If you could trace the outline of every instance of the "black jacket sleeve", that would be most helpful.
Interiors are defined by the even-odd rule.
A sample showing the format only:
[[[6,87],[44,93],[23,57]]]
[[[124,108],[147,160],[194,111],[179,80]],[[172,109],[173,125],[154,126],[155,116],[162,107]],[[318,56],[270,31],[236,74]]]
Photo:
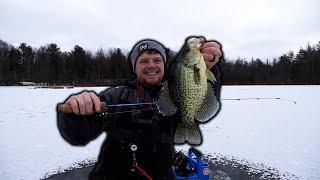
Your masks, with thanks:
[[[92,140],[96,138],[103,132],[106,130],[107,123],[108,121],[107,117],[102,114],[97,113],[92,115],[84,116],[72,114],[66,114],[57,112],[57,125],[61,135],[68,142],[73,145],[84,146]],[[108,104],[118,103],[117,102],[122,92],[123,88],[110,88],[100,93],[100,98],[101,102],[105,102]]]
[[[96,114],[84,116],[72,114],[66,114],[57,112],[57,125],[61,135],[66,141],[73,145],[83,146],[90,142],[92,140],[99,136],[105,129],[105,117],[101,114],[96,113]],[[112,94],[109,93],[108,89],[107,89],[100,94],[100,100],[109,103],[112,99]]]
[[[74,114],[70,114],[58,113],[57,116],[57,123],[60,133],[65,140],[71,144],[81,146],[85,145],[97,137],[102,133],[103,129],[103,119],[96,114],[87,116],[78,116]]]
[[[217,98],[218,99],[220,100],[221,84],[221,75],[220,70],[217,64],[213,66],[210,70],[214,75],[217,81],[218,82],[214,83],[213,88],[214,86],[214,91]]]

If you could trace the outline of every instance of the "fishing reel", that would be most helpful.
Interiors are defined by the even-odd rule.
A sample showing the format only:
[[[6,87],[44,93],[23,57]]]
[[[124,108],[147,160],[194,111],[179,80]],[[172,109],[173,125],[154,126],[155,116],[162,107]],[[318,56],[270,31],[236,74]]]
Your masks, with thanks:
[[[210,175],[210,170],[208,165],[203,159],[202,153],[196,149],[194,148],[190,148],[188,152],[188,156],[187,156],[183,153],[180,151],[174,155],[173,166],[173,171],[177,180],[187,180],[191,179],[208,180]]]
[[[187,176],[195,171],[194,169],[189,169],[188,166],[188,160],[189,162],[188,157],[182,152],[180,151],[178,152],[174,155],[173,164],[175,171],[176,175],[181,176]]]

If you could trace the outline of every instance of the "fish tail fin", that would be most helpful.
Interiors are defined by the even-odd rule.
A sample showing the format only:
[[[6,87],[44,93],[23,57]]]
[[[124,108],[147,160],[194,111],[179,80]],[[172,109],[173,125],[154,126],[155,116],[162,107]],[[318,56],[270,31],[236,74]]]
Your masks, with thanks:
[[[201,135],[201,133],[197,125],[194,123],[192,123],[188,124],[183,122],[178,124],[174,137],[174,143],[178,144],[182,144],[186,142],[186,140],[189,144],[196,145],[200,145],[202,140]]]
[[[186,132],[187,128],[185,123],[181,122],[183,123],[179,123],[175,132],[174,139],[174,143],[178,144],[182,144],[185,143],[186,139],[186,134],[187,134]]]
[[[201,135],[201,133],[199,127],[194,123],[193,123],[189,126],[189,130],[188,128],[186,135],[186,140],[190,143],[188,144],[195,145],[200,145],[202,140]]]

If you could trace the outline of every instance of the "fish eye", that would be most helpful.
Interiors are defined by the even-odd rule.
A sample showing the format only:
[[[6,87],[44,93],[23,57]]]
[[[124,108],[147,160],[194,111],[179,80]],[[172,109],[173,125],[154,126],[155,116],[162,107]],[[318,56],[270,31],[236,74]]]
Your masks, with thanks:
[[[183,49],[183,53],[187,53],[191,50],[190,49],[186,47]]]

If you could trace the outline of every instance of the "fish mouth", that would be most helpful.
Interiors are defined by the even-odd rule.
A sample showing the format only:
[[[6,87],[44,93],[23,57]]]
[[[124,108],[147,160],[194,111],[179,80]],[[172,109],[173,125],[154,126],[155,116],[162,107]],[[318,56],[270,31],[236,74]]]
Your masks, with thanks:
[[[204,45],[205,39],[202,37],[189,37],[187,40],[188,47],[191,48],[195,48],[199,49],[202,45],[203,43]]]

